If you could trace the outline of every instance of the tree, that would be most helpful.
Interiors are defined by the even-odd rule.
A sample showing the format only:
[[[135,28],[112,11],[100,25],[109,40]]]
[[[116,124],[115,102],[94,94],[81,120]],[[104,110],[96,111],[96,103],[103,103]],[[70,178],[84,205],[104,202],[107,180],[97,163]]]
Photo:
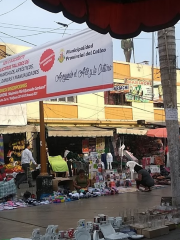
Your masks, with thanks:
[[[166,29],[158,31],[158,39],[159,57],[160,65],[161,79],[163,91],[163,97],[166,120],[167,135],[169,151],[169,155],[171,171],[171,187],[172,191],[173,205],[180,206],[180,158],[179,160],[180,154],[179,149],[180,145],[179,138],[179,129],[177,109],[177,101],[176,68],[176,54],[175,31],[175,27],[171,27]]]

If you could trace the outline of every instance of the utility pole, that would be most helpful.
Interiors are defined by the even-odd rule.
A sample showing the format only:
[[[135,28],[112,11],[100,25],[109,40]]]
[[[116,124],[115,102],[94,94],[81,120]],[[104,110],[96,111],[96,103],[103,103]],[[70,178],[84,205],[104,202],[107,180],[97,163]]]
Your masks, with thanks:
[[[134,64],[135,62],[135,54],[134,45],[134,41],[132,37],[132,40],[133,50],[133,54]]]
[[[40,101],[39,104],[40,121],[40,155],[41,171],[40,176],[46,176],[48,175],[47,170],[47,165],[46,154],[45,137],[45,132],[44,115],[44,110],[43,101]]]
[[[154,32],[152,32],[152,103],[154,100]]]
[[[180,162],[179,158],[180,154],[179,149],[180,145],[179,138],[179,127],[178,120],[177,101],[177,97],[176,64],[176,54],[175,31],[175,27],[171,27],[164,30],[160,30],[158,33],[158,41],[159,55],[160,65],[161,79],[163,91],[163,96],[164,106],[166,117],[167,139],[168,139],[169,155],[171,171],[171,185],[173,205],[180,206]]]

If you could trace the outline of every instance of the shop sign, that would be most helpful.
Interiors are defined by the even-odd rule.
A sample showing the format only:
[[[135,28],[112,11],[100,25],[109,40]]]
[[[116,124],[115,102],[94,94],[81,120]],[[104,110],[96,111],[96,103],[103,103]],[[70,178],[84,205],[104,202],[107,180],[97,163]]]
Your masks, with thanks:
[[[96,150],[98,153],[102,153],[105,152],[105,138],[103,137],[100,137],[96,138]]]
[[[117,84],[120,86],[116,88],[122,89],[122,91],[118,92],[121,93],[121,92],[126,93],[125,96],[125,100],[129,102],[142,102],[147,103],[152,102],[152,82],[147,80],[131,79],[125,79],[124,82],[126,84]],[[155,103],[163,103],[163,93],[162,86],[160,82],[155,81],[154,83],[153,90],[153,96],[154,94],[153,101]],[[117,91],[113,93],[119,93],[117,92]]]
[[[155,103],[163,103],[163,91],[162,86],[160,82],[155,82],[154,87],[154,100],[153,98],[154,102]]]
[[[89,138],[89,152],[96,152],[96,138]]]
[[[141,102],[145,103],[152,102],[152,83],[151,81],[135,79],[125,79],[125,83],[128,84],[129,84],[129,93],[125,94],[125,97],[126,101],[131,102]]]
[[[83,140],[82,141],[82,153],[89,153],[89,139],[85,139]]]
[[[68,96],[103,90],[111,90],[113,87],[113,52],[112,40],[109,34],[103,35],[89,29],[80,32],[67,38],[42,45],[42,46],[33,48],[20,54],[14,55],[0,61],[0,106],[8,105],[32,101]]]
[[[114,87],[112,91],[109,92],[112,94],[127,93],[129,92],[129,85],[128,84],[114,83]]]

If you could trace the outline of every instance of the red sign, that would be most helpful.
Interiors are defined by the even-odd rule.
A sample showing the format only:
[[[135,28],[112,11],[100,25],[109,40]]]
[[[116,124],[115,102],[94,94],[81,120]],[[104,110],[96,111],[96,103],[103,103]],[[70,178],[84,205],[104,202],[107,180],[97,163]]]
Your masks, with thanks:
[[[82,152],[85,153],[89,153],[89,140],[88,139],[84,139],[83,141],[82,139]]]
[[[102,90],[110,90],[113,86],[113,66],[112,39],[108,34],[102,35],[88,29],[76,34],[75,34],[65,39],[59,40],[36,47],[22,53],[0,60],[0,106],[4,106],[32,101],[34,101],[76,95],[79,93],[83,94],[84,93]]]
[[[7,105],[12,104],[15,102],[20,102],[18,103],[24,102],[31,101],[35,99],[41,99],[46,97],[46,76],[44,76],[42,77],[34,78],[29,80],[14,84],[6,85],[2,87],[0,87],[0,105]]]
[[[53,66],[55,59],[55,54],[53,50],[51,49],[47,49],[42,55],[40,59],[40,67],[43,72],[46,72],[50,70]]]

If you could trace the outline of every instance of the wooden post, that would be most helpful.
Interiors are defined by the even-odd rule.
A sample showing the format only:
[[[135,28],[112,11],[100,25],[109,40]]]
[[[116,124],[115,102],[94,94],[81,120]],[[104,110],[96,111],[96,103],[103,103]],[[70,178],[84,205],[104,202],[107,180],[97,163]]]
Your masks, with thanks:
[[[47,170],[47,159],[46,154],[45,137],[45,131],[44,116],[44,112],[43,101],[40,101],[39,104],[40,120],[40,155],[41,171],[40,176],[46,176],[48,175]]]

